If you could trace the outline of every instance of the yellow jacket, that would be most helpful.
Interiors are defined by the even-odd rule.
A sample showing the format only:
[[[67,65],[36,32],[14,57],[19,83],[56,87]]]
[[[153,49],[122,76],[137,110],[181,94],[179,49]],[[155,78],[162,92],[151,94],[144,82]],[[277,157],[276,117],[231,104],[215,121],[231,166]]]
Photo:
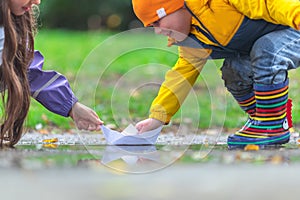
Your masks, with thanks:
[[[152,103],[149,117],[168,123],[173,115],[177,112],[195,82],[207,60],[210,57],[214,58],[214,49],[220,49],[224,52],[228,52],[232,53],[231,49],[236,52],[242,51],[246,45],[250,49],[254,41],[262,34],[260,29],[270,31],[284,28],[283,25],[298,29],[298,24],[300,24],[300,0],[246,0],[242,1],[238,0],[185,0],[186,6],[193,16],[192,21],[190,34],[198,41],[201,47],[185,45],[179,44],[179,57],[177,62],[173,68],[166,73],[165,79],[156,98]],[[245,41],[249,43],[242,46],[236,45]],[[221,58],[222,57],[215,56],[215,58]],[[248,38],[250,34],[252,38]]]

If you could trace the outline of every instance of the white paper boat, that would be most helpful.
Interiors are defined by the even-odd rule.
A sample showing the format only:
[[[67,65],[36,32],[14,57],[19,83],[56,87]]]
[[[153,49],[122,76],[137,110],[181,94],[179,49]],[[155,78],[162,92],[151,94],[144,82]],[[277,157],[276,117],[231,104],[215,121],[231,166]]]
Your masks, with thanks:
[[[106,140],[109,145],[154,145],[161,131],[162,127],[162,126],[154,130],[142,133],[143,134],[137,134],[138,131],[137,131],[134,126],[130,125],[122,132],[115,131],[108,128],[103,125],[101,127],[103,133]]]

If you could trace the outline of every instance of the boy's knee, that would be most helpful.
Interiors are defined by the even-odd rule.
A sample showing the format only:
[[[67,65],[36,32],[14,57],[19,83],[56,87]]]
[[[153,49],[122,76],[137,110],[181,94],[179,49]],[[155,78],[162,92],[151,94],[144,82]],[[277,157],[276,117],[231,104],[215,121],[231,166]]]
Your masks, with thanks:
[[[223,65],[221,69],[222,75],[222,79],[225,80],[223,81],[228,83],[233,82],[241,82],[249,84],[252,84],[253,74],[253,72],[251,66],[250,61],[246,59],[225,59]]]
[[[228,91],[234,95],[242,95],[246,94],[251,91],[252,91],[253,79],[252,71],[250,65],[249,67],[247,62],[247,64],[242,62],[230,59],[226,59],[221,69],[222,73],[222,79],[224,80],[224,84]],[[240,64],[243,63],[243,65]]]

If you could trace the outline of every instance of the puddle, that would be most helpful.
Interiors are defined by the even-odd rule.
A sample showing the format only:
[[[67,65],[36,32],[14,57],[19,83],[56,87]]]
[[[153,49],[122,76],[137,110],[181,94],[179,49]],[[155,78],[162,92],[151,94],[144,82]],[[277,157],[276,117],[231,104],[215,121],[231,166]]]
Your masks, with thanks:
[[[187,135],[186,137],[169,134],[160,135],[155,146],[114,146],[106,145],[105,140],[101,134],[47,134],[27,133],[13,149],[2,149],[0,152],[0,169],[16,168],[27,169],[74,168],[85,168],[95,169],[99,168],[112,170],[118,173],[123,173],[136,174],[153,172],[167,168],[173,165],[203,165],[214,164],[219,166],[226,165],[272,165],[292,165],[300,163],[300,154],[298,142],[298,137],[292,138],[290,142],[284,146],[273,148],[248,151],[242,150],[228,150],[226,143],[226,135],[219,136],[216,143],[215,136]]]
[[[13,149],[4,149],[0,151],[0,168],[44,169],[53,168],[106,168],[121,173],[147,173],[162,170],[172,165],[216,164],[219,165],[234,165],[238,164],[259,165],[269,164],[280,165],[290,165],[300,163],[300,153],[297,145],[290,144],[276,149],[254,151],[228,150],[226,145],[217,145],[213,147],[209,145],[189,145],[191,146],[178,145],[174,146],[170,145],[144,146],[115,146],[97,145],[93,146],[73,145],[41,145],[18,145]]]

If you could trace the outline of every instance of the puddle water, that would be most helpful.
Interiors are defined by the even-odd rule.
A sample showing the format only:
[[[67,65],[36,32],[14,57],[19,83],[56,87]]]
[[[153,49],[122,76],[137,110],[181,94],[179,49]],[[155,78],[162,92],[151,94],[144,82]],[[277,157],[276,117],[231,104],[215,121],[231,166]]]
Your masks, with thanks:
[[[177,137],[166,134],[159,136],[156,146],[114,146],[106,145],[105,140],[101,134],[69,134],[51,134],[45,135],[34,133],[30,133],[25,135],[13,149],[5,148],[0,151],[0,169],[10,168],[33,169],[66,168],[102,168],[114,171],[120,173],[131,173],[135,174],[152,172],[165,169],[173,165],[193,165],[198,164],[237,165],[235,164],[258,165],[270,164],[275,165],[291,165],[300,163],[300,153],[297,138],[292,138],[288,144],[280,147],[248,151],[242,150],[228,150],[226,143],[226,135],[218,137],[218,141],[214,143],[216,136],[195,136]]]
[[[146,146],[116,146],[96,145],[92,146],[74,145],[39,144],[35,145],[18,145],[13,149],[4,149],[0,151],[0,168],[44,169],[51,168],[105,168],[122,173],[148,173],[163,169],[175,164],[193,165],[194,164],[213,164],[224,165],[241,164],[260,165],[265,164],[288,165],[300,163],[300,153],[297,145],[290,144],[275,149],[271,149],[256,151],[228,150],[226,145],[217,145],[213,146],[207,145],[168,145]]]

